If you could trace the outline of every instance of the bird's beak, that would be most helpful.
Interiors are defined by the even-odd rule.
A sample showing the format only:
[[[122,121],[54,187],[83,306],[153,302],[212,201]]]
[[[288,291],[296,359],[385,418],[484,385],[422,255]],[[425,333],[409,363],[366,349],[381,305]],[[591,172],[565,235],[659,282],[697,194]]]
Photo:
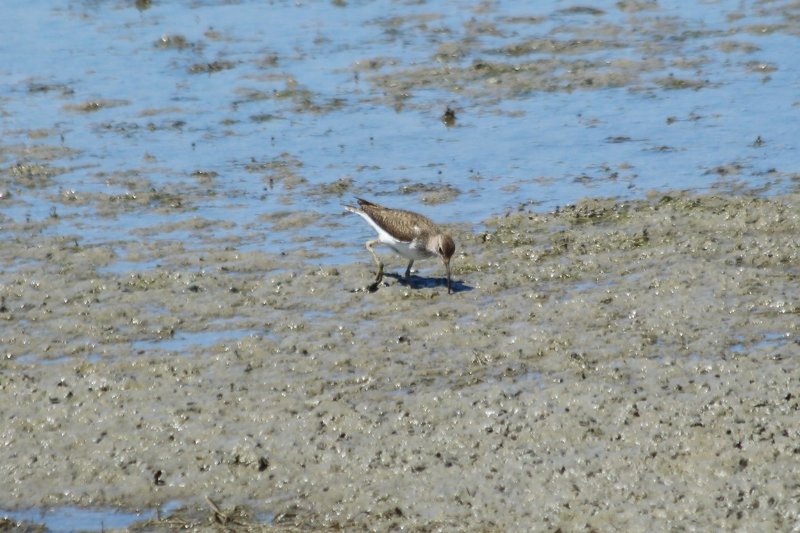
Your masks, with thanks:
[[[444,264],[446,269],[448,294],[452,294],[451,277],[451,272],[449,260],[445,260]]]

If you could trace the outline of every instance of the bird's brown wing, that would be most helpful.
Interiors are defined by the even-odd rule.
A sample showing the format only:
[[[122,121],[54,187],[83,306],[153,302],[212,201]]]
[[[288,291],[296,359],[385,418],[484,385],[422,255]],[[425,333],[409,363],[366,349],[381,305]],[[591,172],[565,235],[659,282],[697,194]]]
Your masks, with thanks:
[[[417,213],[405,210],[389,208],[358,198],[358,202],[361,210],[365,213],[379,226],[385,231],[397,239],[404,242],[409,242],[420,236],[420,234],[432,232],[436,227],[434,223],[426,217]]]

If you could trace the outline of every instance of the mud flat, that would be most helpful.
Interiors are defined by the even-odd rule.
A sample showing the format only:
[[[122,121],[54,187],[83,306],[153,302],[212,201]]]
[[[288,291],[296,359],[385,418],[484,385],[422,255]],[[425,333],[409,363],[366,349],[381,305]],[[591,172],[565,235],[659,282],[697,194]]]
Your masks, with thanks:
[[[390,277],[375,294],[360,290],[371,282],[371,259],[335,266],[318,266],[313,259],[239,251],[236,244],[199,243],[197,250],[135,241],[82,245],[79,237],[53,235],[35,223],[5,223],[1,251],[0,478],[5,479],[0,506],[5,509],[65,507],[151,509],[169,502],[181,502],[173,513],[131,526],[143,530],[222,524],[239,529],[520,531],[645,530],[655,523],[660,530],[789,530],[799,526],[800,432],[797,424],[800,384],[800,196],[699,195],[675,192],[633,201],[590,199],[549,214],[517,210],[485,221],[485,231],[471,234],[452,227],[460,250],[453,261],[457,293],[447,296],[440,265],[423,262],[411,288]]]

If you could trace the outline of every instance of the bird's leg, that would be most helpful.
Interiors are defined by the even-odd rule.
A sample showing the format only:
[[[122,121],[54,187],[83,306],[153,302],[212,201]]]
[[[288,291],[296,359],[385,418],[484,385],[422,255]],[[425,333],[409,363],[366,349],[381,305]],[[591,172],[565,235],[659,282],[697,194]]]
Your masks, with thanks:
[[[383,264],[378,257],[374,251],[372,247],[377,244],[380,244],[380,240],[376,239],[374,240],[366,241],[366,247],[371,254],[375,263],[376,263],[378,269],[375,284],[379,283],[382,279],[383,275]]]
[[[410,260],[407,268],[405,274],[406,281],[409,281],[410,277],[411,270],[414,260],[412,260],[414,259]]]

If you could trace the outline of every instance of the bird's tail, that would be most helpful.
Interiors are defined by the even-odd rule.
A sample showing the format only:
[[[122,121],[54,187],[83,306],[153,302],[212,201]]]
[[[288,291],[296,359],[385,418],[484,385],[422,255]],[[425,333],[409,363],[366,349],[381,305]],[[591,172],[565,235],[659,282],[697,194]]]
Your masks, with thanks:
[[[356,197],[357,202],[359,207],[354,206],[345,204],[343,207],[346,211],[358,214],[362,212],[362,208],[366,206],[371,207],[382,207],[380,205],[362,198]]]

